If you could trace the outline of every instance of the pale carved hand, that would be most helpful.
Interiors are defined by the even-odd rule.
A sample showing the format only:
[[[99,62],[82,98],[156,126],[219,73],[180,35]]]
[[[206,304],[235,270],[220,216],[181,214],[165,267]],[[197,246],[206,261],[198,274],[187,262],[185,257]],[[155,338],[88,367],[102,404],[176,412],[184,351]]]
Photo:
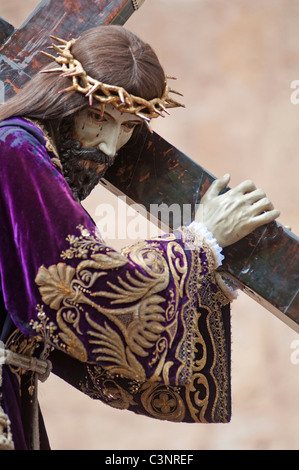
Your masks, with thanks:
[[[225,247],[238,241],[260,226],[269,223],[281,215],[279,211],[274,209],[273,205],[266,196],[263,190],[257,189],[253,182],[249,180],[243,182],[234,188],[229,190],[223,194],[220,194],[227,186],[230,180],[230,175],[226,175],[213,182],[201,200],[195,216],[195,221],[202,223],[213,235],[221,247]]]

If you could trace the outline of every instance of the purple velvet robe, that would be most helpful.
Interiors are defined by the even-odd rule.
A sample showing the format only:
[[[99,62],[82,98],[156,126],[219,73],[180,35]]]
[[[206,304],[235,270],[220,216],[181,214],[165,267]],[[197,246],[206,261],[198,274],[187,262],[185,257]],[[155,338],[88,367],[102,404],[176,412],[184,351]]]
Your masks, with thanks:
[[[231,412],[230,393],[230,324],[229,301],[217,284],[214,273],[218,265],[213,249],[207,241],[187,228],[182,228],[166,236],[138,243],[120,253],[109,247],[102,240],[95,224],[79,203],[74,200],[72,193],[62,174],[55,150],[39,126],[27,120],[15,118],[0,123],[0,215],[1,225],[0,248],[0,338],[12,351],[38,357],[47,344],[47,358],[52,361],[53,372],[90,396],[116,408],[129,410],[155,418],[179,422],[229,422]],[[31,445],[31,412],[32,374],[3,365],[3,407],[10,419],[15,449],[28,449]],[[41,424],[41,448],[48,448],[47,439]]]

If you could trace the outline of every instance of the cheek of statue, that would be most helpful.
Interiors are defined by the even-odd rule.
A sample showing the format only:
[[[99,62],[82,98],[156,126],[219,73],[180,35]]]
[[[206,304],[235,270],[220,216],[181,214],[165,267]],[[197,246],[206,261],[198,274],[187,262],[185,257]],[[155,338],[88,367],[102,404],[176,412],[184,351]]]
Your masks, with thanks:
[[[119,132],[118,139],[116,147],[116,151],[120,150],[129,140],[131,137],[133,133],[134,129],[130,130],[131,131],[125,130],[124,130],[121,128]]]
[[[90,124],[88,116],[84,113],[80,114],[74,119],[74,139],[79,141],[82,145],[82,148],[89,148],[96,147],[99,143],[103,129],[105,123],[94,124]]]
[[[132,135],[135,127],[139,123],[140,119],[121,113],[115,109],[107,106],[107,111],[109,111],[102,116],[95,110],[86,109],[80,112],[75,116],[74,123],[74,139],[80,142],[83,148],[95,148],[99,149],[111,157],[122,147],[128,142]]]

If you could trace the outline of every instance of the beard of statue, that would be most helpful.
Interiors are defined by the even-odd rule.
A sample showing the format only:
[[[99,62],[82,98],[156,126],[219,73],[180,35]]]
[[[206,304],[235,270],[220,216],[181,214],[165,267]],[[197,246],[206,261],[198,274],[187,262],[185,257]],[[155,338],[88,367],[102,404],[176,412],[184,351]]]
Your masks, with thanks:
[[[59,133],[60,135],[58,149],[64,177],[71,189],[76,200],[81,201],[87,197],[105,174],[107,170],[115,161],[116,155],[112,158],[108,156],[99,150],[92,148],[83,150],[81,142],[74,140],[73,135],[73,118],[65,118],[60,127]],[[88,162],[93,162],[100,165],[105,164],[106,166],[104,170],[99,172],[96,164],[89,168],[79,161]]]

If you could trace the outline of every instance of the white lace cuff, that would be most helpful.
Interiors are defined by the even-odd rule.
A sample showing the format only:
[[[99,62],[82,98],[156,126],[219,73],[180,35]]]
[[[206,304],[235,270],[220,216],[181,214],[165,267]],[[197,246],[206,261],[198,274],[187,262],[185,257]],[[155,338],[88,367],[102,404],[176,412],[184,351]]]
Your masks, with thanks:
[[[206,228],[206,226],[199,222],[194,221],[189,224],[187,228],[192,232],[197,235],[201,235],[210,246],[215,256],[215,258],[218,262],[219,267],[222,263],[224,257],[221,253],[222,249],[218,244],[212,233]]]
[[[226,277],[224,273],[216,273],[216,280],[218,285],[231,303],[234,300],[238,297],[238,292],[239,286],[232,281],[231,279]]]

